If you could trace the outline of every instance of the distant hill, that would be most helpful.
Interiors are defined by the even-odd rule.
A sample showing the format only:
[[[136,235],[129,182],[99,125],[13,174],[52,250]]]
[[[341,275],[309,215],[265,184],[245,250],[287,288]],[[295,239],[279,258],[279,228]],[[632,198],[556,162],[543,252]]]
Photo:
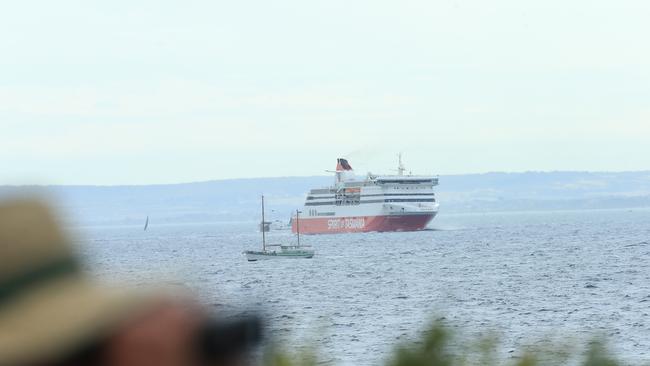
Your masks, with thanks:
[[[329,176],[301,177],[239,179],[177,184],[129,186],[0,186],[0,198],[19,195],[40,194],[54,199],[62,210],[70,216],[70,220],[77,224],[141,224],[147,215],[157,222],[186,222],[256,220],[259,214],[259,195],[265,194],[270,218],[287,220],[291,211],[301,206],[309,188],[330,185],[334,179]],[[650,207],[650,171],[637,172],[596,173],[590,172],[551,172],[495,173],[440,176],[440,185],[437,190],[442,213],[488,211],[642,207]]]
[[[450,211],[462,212],[503,210],[587,209],[621,208],[634,207],[650,207],[650,170],[640,172],[536,172],[514,173],[494,173],[446,176],[441,178],[439,197],[441,205],[446,201]]]

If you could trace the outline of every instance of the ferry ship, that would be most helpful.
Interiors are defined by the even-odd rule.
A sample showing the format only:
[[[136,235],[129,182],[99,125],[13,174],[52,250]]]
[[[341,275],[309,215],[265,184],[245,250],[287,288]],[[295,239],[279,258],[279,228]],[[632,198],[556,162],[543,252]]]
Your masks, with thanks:
[[[297,220],[293,216],[291,226],[294,233],[299,229],[301,234],[327,234],[332,233],[408,231],[422,230],[437,214],[439,205],[436,201],[434,187],[438,185],[438,177],[405,174],[405,169],[400,156],[397,175],[375,175],[368,173],[364,180],[357,177],[348,161],[342,158],[337,159],[334,185],[326,188],[310,189],[303,208],[300,212],[299,228],[297,228]]]

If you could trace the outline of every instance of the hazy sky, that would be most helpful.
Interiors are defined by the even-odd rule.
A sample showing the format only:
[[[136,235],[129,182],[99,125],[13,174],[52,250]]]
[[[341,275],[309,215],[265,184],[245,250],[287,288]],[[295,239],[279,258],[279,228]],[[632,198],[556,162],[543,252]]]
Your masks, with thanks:
[[[0,13],[0,183],[133,184],[176,182],[240,177],[317,175],[334,168],[336,157],[347,156],[358,171],[387,171],[395,166],[395,156],[400,150],[413,172],[446,174],[494,171],[552,170],[650,170],[650,1],[482,1],[220,1],[82,1],[6,2]]]

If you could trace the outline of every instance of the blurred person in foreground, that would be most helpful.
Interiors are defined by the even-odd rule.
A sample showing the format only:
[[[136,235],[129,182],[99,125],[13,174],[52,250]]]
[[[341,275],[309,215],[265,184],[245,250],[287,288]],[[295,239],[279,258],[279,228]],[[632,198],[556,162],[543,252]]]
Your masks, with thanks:
[[[245,349],[258,340],[260,330],[243,330],[239,327],[216,326],[217,322],[210,319],[199,305],[189,300],[179,300],[177,296],[148,293],[144,294],[99,286],[85,276],[60,227],[45,205],[35,201],[26,200],[0,203],[0,366],[24,365],[29,366],[89,365],[122,366],[148,366],[238,365],[243,363]]]

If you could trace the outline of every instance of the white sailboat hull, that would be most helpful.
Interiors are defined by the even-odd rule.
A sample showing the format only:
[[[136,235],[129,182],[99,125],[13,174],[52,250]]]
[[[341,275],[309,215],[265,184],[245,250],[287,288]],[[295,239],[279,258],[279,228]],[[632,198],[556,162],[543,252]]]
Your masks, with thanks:
[[[314,251],[309,249],[293,249],[291,250],[283,250],[277,251],[273,250],[261,251],[245,251],[244,253],[248,261],[252,261],[272,259],[283,258],[312,258],[314,255]]]

